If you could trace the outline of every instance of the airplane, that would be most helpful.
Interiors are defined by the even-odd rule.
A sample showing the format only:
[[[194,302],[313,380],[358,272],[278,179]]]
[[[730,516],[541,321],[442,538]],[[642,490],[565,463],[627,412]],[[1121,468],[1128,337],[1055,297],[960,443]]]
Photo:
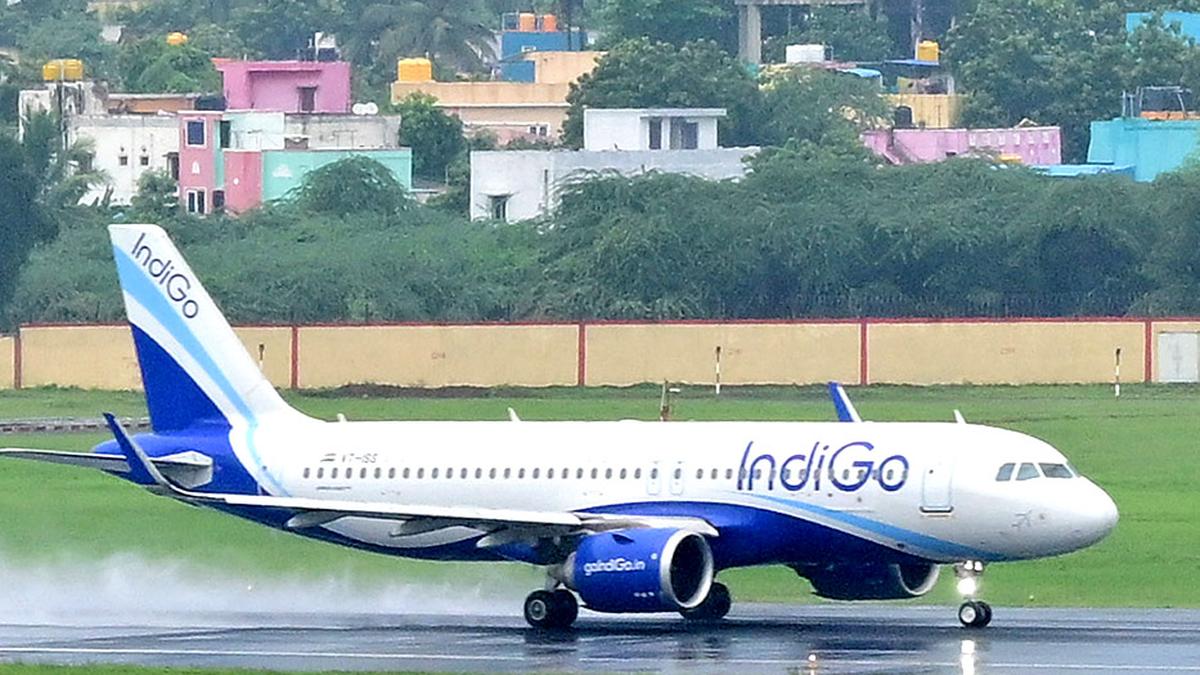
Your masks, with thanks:
[[[717,574],[735,567],[784,564],[809,581],[816,596],[838,600],[882,600],[918,597],[933,589],[943,565],[953,565],[963,600],[956,617],[967,628],[983,628],[992,620],[992,608],[980,598],[979,579],[987,564],[1057,556],[1103,540],[1119,521],[1117,507],[1106,492],[1078,472],[1058,450],[1042,440],[1009,430],[967,423],[956,410],[956,422],[864,422],[840,385],[831,385],[837,422],[536,422],[519,420],[465,422],[316,420],[290,407],[270,384],[166,233],[156,225],[113,225],[109,230],[153,432],[130,435],[111,414],[104,416],[114,438],[85,453],[13,448],[0,450],[6,456],[96,468],[177,500],[206,507],[310,538],[384,554],[429,560],[517,561],[545,568],[546,582],[524,600],[524,617],[533,628],[564,629],[576,620],[580,606],[607,613],[676,612],[691,621],[716,621],[726,616],[733,598]]]

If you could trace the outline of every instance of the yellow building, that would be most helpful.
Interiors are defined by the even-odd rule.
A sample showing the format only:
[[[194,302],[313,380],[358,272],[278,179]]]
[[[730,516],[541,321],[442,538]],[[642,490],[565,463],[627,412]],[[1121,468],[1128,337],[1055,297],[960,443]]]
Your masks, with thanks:
[[[570,85],[582,75],[592,70],[603,52],[592,51],[572,52],[536,51],[525,55],[525,60],[535,62],[535,82],[514,82],[498,81],[466,82],[408,81],[399,79],[392,84],[392,102],[398,103],[414,92],[435,96],[441,109],[460,118],[468,130],[489,130],[495,133],[502,143],[517,138],[558,138],[569,106],[566,100]]]
[[[960,115],[964,97],[959,94],[900,93],[887,95],[888,100],[895,109],[906,105],[912,112],[912,122],[915,127],[935,129],[955,128],[959,126]]]

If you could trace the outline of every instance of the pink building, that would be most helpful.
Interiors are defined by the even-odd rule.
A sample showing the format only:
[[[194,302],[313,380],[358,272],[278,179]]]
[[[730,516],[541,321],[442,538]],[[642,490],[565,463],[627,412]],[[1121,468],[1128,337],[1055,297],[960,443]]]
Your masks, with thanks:
[[[221,130],[222,111],[189,111],[179,113],[179,197],[181,205],[187,212],[203,214],[224,206],[224,192],[217,187],[223,183],[218,175],[222,168],[217,159],[222,140],[218,136]]]
[[[1061,132],[1059,127],[1026,127],[983,129],[897,129],[866,131],[862,137],[867,147],[893,164],[909,164],[941,161],[954,156],[987,154],[1019,160],[1022,164],[1043,166],[1061,164]]]
[[[216,67],[222,73],[224,84],[223,90],[227,108],[233,110],[266,110],[299,113],[349,113],[351,106],[351,66],[345,62],[275,61],[234,61],[216,60]]]

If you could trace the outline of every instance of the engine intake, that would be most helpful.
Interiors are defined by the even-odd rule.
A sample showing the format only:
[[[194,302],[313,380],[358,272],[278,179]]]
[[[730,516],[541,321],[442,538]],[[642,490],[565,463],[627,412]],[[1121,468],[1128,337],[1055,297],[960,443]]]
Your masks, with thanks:
[[[819,566],[795,566],[796,572],[810,581],[817,596],[837,600],[883,600],[919,597],[929,592],[937,582],[940,568],[936,564],[915,562],[898,564],[868,563],[856,564],[838,564]]]
[[[711,550],[704,536],[683,530],[647,528],[614,531],[590,535],[581,539],[577,548],[553,574],[569,588],[576,591],[588,608],[603,612],[655,612],[691,609],[700,605],[708,595],[715,573]]]

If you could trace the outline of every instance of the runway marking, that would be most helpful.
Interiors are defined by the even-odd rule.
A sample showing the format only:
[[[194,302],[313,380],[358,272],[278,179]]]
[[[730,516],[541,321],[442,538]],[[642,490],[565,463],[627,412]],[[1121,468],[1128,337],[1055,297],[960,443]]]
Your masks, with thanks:
[[[245,657],[356,659],[373,660],[403,660],[511,662],[528,662],[529,656],[483,655],[476,656],[459,655],[399,653],[278,651],[134,648],[0,647],[0,654],[44,654],[89,655]],[[1022,670],[1062,670],[1096,672],[1200,672],[1200,666],[1184,665],[1087,664],[1051,663],[983,662],[978,665],[989,669]],[[962,661],[933,662],[926,660],[912,661],[849,659],[827,658],[821,662],[843,666],[923,666],[958,667]],[[802,659],[701,659],[688,659],[692,665],[756,665],[761,666],[806,665]],[[578,662],[595,664],[643,662],[661,664],[661,660],[613,657],[579,657]],[[561,656],[563,652],[555,652],[554,656]]]

